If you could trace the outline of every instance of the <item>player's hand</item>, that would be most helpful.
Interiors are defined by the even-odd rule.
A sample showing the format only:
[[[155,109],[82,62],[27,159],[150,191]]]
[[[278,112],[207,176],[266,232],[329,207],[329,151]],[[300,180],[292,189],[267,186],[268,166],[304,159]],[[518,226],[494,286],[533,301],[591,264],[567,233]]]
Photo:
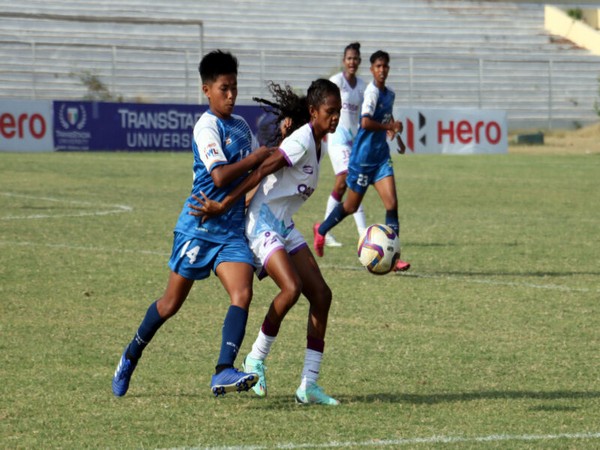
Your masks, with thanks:
[[[396,135],[396,139],[398,146],[398,150],[397,148],[398,153],[403,154],[405,154],[406,148],[406,147],[399,133]]]
[[[403,126],[402,122],[398,121],[394,121],[392,125],[392,131],[397,134],[402,132],[403,130]]]
[[[257,156],[259,165],[262,162],[266,159],[276,150],[277,150],[277,147],[270,147],[262,146],[255,149],[253,153]]]
[[[202,218],[202,224],[208,219],[222,214],[225,212],[225,208],[223,204],[219,202],[210,199],[201,191],[202,198],[200,198],[194,194],[192,196],[193,199],[197,201],[200,206],[190,203],[188,205],[191,209],[188,214]]]

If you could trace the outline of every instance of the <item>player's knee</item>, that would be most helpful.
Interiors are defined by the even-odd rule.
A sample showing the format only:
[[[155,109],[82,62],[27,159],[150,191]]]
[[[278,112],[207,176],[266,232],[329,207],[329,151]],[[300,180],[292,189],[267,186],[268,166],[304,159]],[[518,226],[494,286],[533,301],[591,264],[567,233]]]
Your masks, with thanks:
[[[346,185],[345,180],[340,181],[336,180],[334,187],[335,192],[339,197],[341,199],[345,193],[346,189]]]
[[[347,216],[355,213],[358,209],[360,205],[348,204],[344,204],[344,210]]]
[[[249,309],[250,305],[253,295],[253,291],[251,287],[245,287],[235,291],[231,295],[231,305],[239,307],[247,311]]]
[[[282,294],[285,298],[288,303],[293,304],[297,301],[300,296],[302,292],[302,283],[300,279],[296,277],[285,280],[280,286]]]
[[[181,299],[176,297],[164,296],[157,301],[157,307],[159,314],[162,319],[167,319],[171,317],[177,313],[181,307],[185,299]]]
[[[397,211],[398,209],[398,205],[397,200],[391,200],[387,202],[386,203],[384,206],[387,212],[388,211]]]

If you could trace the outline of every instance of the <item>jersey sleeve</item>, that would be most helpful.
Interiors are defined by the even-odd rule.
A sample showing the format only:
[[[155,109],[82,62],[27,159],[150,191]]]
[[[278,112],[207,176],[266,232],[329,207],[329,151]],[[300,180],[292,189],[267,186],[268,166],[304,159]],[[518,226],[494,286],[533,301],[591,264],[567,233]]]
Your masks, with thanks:
[[[328,79],[335,84],[341,89],[342,87],[342,78],[341,73],[338,73],[333,75]]]
[[[376,108],[379,94],[378,89],[373,86],[374,85],[369,85],[366,89],[364,95],[361,111],[360,117],[371,117],[374,115]]]
[[[284,140],[280,146],[279,150],[283,155],[287,161],[289,166],[293,166],[308,152],[309,148],[308,144],[304,138],[304,135],[297,132],[295,132],[288,138]]]
[[[208,123],[204,122],[197,125],[194,130],[194,137],[200,158],[209,173],[218,165],[229,163],[222,148],[220,134],[218,129],[216,123]]]

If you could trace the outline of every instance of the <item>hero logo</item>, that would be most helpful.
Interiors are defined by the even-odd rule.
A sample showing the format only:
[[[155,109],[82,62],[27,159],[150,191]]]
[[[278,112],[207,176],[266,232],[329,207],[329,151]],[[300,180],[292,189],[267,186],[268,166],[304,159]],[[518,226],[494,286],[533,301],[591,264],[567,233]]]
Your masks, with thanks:
[[[45,119],[41,114],[37,113],[31,114],[23,113],[16,116],[10,113],[2,113],[0,116],[0,135],[7,139],[17,138],[22,139],[28,135],[36,139],[41,139],[46,135],[47,125]]]
[[[473,142],[477,144],[485,140],[487,143],[495,145],[500,142],[502,135],[500,126],[496,121],[487,122],[479,121],[472,123],[466,120],[455,122],[451,120],[446,126],[440,121],[437,128],[438,134],[438,143],[441,143],[444,137],[447,136],[450,143],[454,144],[456,140],[459,144],[469,144]]]
[[[499,144],[502,138],[502,128],[500,124],[495,121],[484,122],[480,121],[473,123],[467,120],[451,120],[446,123],[442,120],[438,120],[437,125],[437,143],[441,144],[446,137],[450,144],[458,143],[461,144],[466,144],[486,142],[493,145]],[[418,129],[412,120],[407,119],[406,126],[407,146],[411,151],[415,152],[415,141],[418,140],[425,148],[427,145],[427,135],[426,131],[427,119],[420,111],[418,114]]]
[[[62,104],[59,110],[59,120],[62,127],[65,130],[75,129],[80,130],[85,127],[87,120],[87,115],[85,109],[83,105],[77,105],[69,106],[65,104]]]

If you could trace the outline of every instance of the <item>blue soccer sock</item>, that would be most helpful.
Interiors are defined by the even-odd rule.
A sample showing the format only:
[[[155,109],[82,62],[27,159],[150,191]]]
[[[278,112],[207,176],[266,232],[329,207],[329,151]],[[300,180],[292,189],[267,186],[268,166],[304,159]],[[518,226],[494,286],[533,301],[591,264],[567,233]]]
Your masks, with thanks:
[[[392,228],[399,237],[400,226],[399,223],[398,214],[397,210],[386,210],[386,215],[385,220],[386,225]]]
[[[129,345],[126,355],[128,359],[137,360],[142,356],[142,352],[152,339],[156,332],[162,325],[165,321],[165,319],[161,318],[158,312],[156,302],[153,302],[149,307],[143,320],[140,325],[134,338]]]
[[[224,320],[222,331],[222,339],[221,348],[218,361],[216,368],[217,373],[223,369],[229,367],[233,367],[233,365],[244,338],[246,325],[249,312],[237,306],[231,305],[228,310]]]
[[[323,236],[326,234],[339,223],[348,215],[344,210],[343,203],[339,203],[328,216],[320,225],[318,230],[319,234]]]

